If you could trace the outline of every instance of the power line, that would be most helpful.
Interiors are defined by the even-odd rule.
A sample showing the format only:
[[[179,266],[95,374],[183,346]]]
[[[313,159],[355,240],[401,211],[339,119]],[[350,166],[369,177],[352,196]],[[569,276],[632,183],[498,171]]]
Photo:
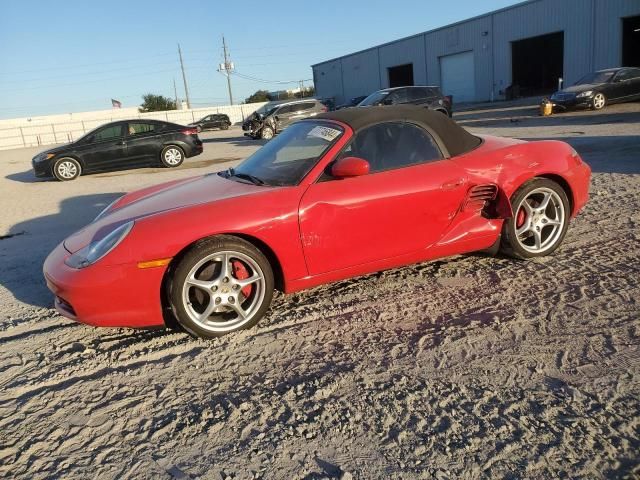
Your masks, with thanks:
[[[306,81],[312,81],[312,79],[294,80],[289,81],[273,80],[269,80],[256,77],[248,75],[242,74],[234,70],[233,74],[241,78],[261,83],[276,84],[291,84],[298,83]]]

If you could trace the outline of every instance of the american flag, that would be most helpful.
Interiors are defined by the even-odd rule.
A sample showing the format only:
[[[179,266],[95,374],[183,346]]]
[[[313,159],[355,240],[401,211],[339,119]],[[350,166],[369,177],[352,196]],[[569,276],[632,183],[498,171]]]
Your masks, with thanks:
[[[111,99],[113,109],[114,108],[121,108],[122,104],[120,101],[113,99]]]

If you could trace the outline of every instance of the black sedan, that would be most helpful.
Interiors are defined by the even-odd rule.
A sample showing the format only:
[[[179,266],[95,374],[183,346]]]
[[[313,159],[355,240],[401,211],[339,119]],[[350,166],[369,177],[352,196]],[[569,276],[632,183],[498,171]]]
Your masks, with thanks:
[[[195,122],[189,124],[189,126],[194,126],[200,131],[212,129],[217,128],[223,130],[229,129],[231,122],[227,114],[212,114],[206,116]]]
[[[609,104],[636,100],[640,99],[640,68],[613,68],[590,73],[571,86],[555,93],[551,97],[551,101],[555,109],[565,110],[574,107],[584,107],[599,110]]]
[[[127,120],[109,123],[95,129],[72,143],[50,149],[39,154],[31,160],[36,177],[54,177],[61,181],[73,180],[82,174],[112,170],[119,170],[146,166],[163,165],[170,168],[180,166],[185,158],[199,155],[203,150],[202,142],[198,137],[197,129],[167,122],[152,120]]]

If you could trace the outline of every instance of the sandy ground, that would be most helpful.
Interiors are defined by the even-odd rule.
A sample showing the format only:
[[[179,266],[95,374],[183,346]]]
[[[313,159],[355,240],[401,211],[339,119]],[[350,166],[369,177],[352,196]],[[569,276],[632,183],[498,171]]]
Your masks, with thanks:
[[[534,261],[465,256],[403,268],[276,298],[270,314],[256,328],[207,343],[170,330],[141,331],[87,328],[56,315],[41,275],[42,261],[55,244],[93,218],[100,209],[121,193],[150,184],[230,166],[256,149],[259,143],[241,139],[239,130],[206,134],[206,152],[176,170],[149,169],[89,176],[70,183],[33,180],[29,162],[37,149],[0,152],[0,386],[0,476],[6,478],[90,478],[245,479],[398,478],[461,479],[640,478],[640,103],[609,107],[602,113],[577,112],[540,119],[529,106],[463,112],[456,119],[474,131],[523,138],[560,138],[569,141],[594,169],[591,202],[570,228],[563,247],[554,256]]]

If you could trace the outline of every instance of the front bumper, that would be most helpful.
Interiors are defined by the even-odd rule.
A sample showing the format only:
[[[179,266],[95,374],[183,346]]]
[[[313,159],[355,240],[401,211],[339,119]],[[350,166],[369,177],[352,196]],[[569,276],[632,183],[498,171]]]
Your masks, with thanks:
[[[587,97],[553,98],[553,96],[550,100],[554,108],[554,109],[567,110],[573,108],[588,108],[591,104],[593,96]]]
[[[52,175],[51,169],[50,165],[48,161],[43,161],[37,162],[32,159],[32,165],[34,172],[35,176],[39,178],[46,177],[51,177]]]
[[[129,327],[136,328],[160,326],[164,325],[161,302],[162,279],[167,267],[139,269],[136,264],[108,265],[101,265],[100,261],[83,269],[74,269],[63,263],[70,255],[61,242],[50,254],[45,261],[43,270],[47,286],[55,296],[55,307],[61,315],[92,326],[113,327]]]

